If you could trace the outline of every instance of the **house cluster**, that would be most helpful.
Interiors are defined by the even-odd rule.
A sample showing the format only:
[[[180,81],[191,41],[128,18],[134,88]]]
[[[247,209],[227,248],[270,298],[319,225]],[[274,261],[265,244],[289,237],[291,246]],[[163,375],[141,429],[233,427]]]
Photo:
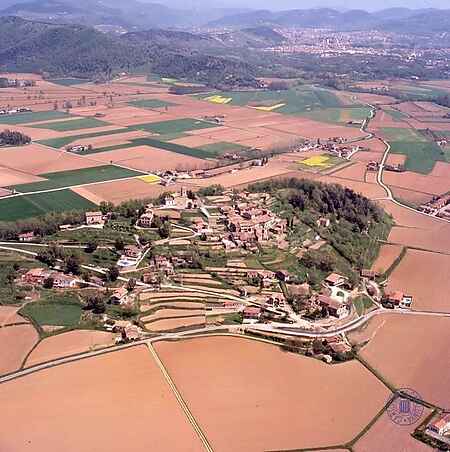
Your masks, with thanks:
[[[13,79],[3,78],[2,76],[2,83],[0,83],[0,87],[14,88],[18,88],[31,87],[36,85],[36,81],[35,80],[23,79]]]
[[[117,264],[118,267],[131,267],[137,265],[142,257],[144,252],[148,247],[141,247],[137,245],[130,244],[124,247],[123,252],[118,261]]]
[[[147,204],[144,211],[139,218],[138,222],[138,226],[142,227],[143,228],[148,228],[152,227],[153,219],[154,219],[153,204]]]
[[[402,291],[398,291],[393,291],[385,293],[382,298],[382,303],[384,307],[391,308],[410,308],[414,298],[410,295],[405,295]]]
[[[450,219],[450,193],[442,196],[435,196],[428,202],[419,206],[419,210],[428,214],[448,219]]]
[[[450,444],[450,412],[443,412],[438,417],[428,424],[425,430],[426,433],[435,438],[441,440],[447,444]]]
[[[80,153],[90,151],[93,149],[92,145],[73,144],[66,147],[66,151],[69,152],[76,153]]]
[[[180,210],[198,208],[198,199],[192,199],[188,196],[188,192],[185,187],[182,187],[180,192],[169,194],[164,198],[164,202],[163,207],[173,209],[182,209]]]
[[[174,276],[176,272],[175,270],[179,268],[190,268],[194,263],[192,256],[188,254],[180,254],[176,256],[172,256],[156,255],[151,258],[145,268],[145,271],[142,276],[142,282],[147,284],[158,285],[161,281],[162,277]]]
[[[45,281],[51,279],[53,282],[53,287],[56,288],[67,289],[77,287],[79,280],[75,276],[69,275],[56,271],[51,270],[44,268],[33,268],[26,272],[22,277],[23,282],[30,284],[37,285],[43,285]]]
[[[136,341],[141,339],[143,335],[143,332],[141,328],[130,321],[124,320],[119,320],[111,319],[105,314],[103,317],[103,325],[106,330],[111,332],[118,333],[115,340],[116,344],[121,344]]]
[[[257,244],[272,244],[276,246],[282,247],[287,244],[286,240],[287,220],[281,218],[276,215],[267,207],[267,203],[270,198],[269,194],[253,194],[247,193],[242,200],[237,202],[231,206],[227,205],[219,207],[221,214],[221,222],[226,226],[226,231],[221,238],[221,241],[226,250],[231,250],[237,248],[242,248],[251,251],[257,250]]]
[[[101,211],[90,211],[85,213],[85,219],[86,225],[91,226],[103,226],[105,222],[105,217]]]
[[[30,108],[26,107],[19,107],[15,108],[6,108],[0,109],[0,115],[12,115],[22,113],[30,112],[32,111]]]

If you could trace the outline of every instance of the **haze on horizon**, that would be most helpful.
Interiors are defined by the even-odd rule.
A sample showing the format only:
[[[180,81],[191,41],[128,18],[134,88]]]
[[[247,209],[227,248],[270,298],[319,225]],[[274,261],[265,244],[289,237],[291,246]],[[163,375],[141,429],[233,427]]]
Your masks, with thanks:
[[[332,8],[340,10],[359,9],[370,11],[375,11],[390,8],[408,8],[415,9],[432,8],[449,9],[450,7],[448,0],[384,0],[380,3],[373,3],[363,4],[358,0],[299,0],[206,0],[138,0],[149,3],[160,3],[172,7],[185,9],[191,7],[199,8],[202,7],[214,7],[225,8],[282,10],[295,9],[324,8]]]

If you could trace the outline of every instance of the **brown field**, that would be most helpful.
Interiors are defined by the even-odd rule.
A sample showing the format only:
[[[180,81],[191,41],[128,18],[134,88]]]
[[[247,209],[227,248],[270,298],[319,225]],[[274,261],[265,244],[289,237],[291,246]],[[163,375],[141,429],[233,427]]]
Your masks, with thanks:
[[[135,199],[154,198],[167,191],[167,187],[157,184],[150,184],[136,178],[133,179],[121,180],[104,183],[82,186],[83,190],[74,189],[74,191],[89,199],[93,202],[109,201],[115,204],[118,204],[129,199]],[[179,189],[179,185],[171,185],[171,190],[175,191]]]
[[[56,335],[45,339],[35,348],[26,361],[26,367],[65,356],[71,355],[88,351],[114,344],[115,334],[100,331],[84,330],[78,330]]]
[[[389,396],[389,391],[356,361],[333,366],[329,366],[317,360],[284,352],[273,346],[246,339],[227,337],[193,339],[175,343],[159,342],[154,346],[156,350],[189,407],[208,438],[215,451],[247,451],[275,450],[325,446],[344,443],[354,437],[382,407]],[[364,406],[364,410],[357,410],[359,406]],[[268,424],[271,428],[260,428]]]
[[[3,150],[0,154],[0,165],[4,165],[15,170],[24,172],[36,175],[46,173],[68,170],[92,167],[102,165],[103,163],[69,153],[55,150],[36,144],[32,144],[25,147],[10,148]]]
[[[349,179],[344,179],[338,178],[333,175],[328,176],[323,176],[319,178],[320,181],[328,183],[336,183],[345,187],[347,187],[371,199],[383,197],[386,195],[384,189],[377,185],[378,184],[367,183],[360,181],[356,181]]]
[[[167,301],[163,302],[150,304],[140,304],[140,312],[145,312],[151,309],[156,308],[185,308],[200,309],[204,308],[204,304],[200,302],[176,302]]]
[[[0,306],[0,326],[16,323],[28,323],[28,320],[21,316],[17,314],[17,313],[20,308],[13,306]]]
[[[365,164],[370,161],[375,161],[380,162],[383,156],[382,152],[362,151],[353,155],[351,159],[353,161],[360,161],[364,163]]]
[[[386,379],[397,388],[410,388],[418,392],[423,399],[431,403],[444,407],[450,406],[450,395],[448,388],[450,384],[450,374],[447,369],[450,361],[450,349],[448,345],[450,338],[450,318],[431,316],[419,316],[392,314],[383,315],[385,322],[377,329],[373,338],[361,351],[360,355]]]
[[[406,159],[406,156],[401,154],[394,154],[390,153],[387,158],[386,163],[392,165],[403,165]]]
[[[0,375],[14,371],[20,368],[21,365],[27,354],[39,338],[38,334],[32,325],[17,325],[0,328],[0,342],[2,350],[3,350],[0,356]]]
[[[205,310],[203,309],[198,310],[174,309],[169,308],[167,309],[161,309],[152,314],[140,318],[141,321],[145,323],[151,328],[152,324],[148,322],[150,322],[166,318],[173,318],[191,316],[205,316]]]
[[[352,179],[350,180],[360,181],[364,182],[365,178],[366,168],[366,164],[364,163],[356,162],[351,165],[346,167],[341,170],[333,172],[332,175],[337,178]]]
[[[391,187],[391,191],[396,199],[408,202],[418,206],[425,203],[429,201],[433,198],[433,195],[405,189],[397,187]]]
[[[117,452],[131,449],[136,452],[159,451],[185,451],[195,452],[202,449],[201,443],[186,419],[157,366],[145,346],[108,354],[41,371],[19,379],[0,385],[0,403],[7,416],[3,418],[3,429],[9,433],[0,437],[0,450],[40,452],[48,449],[50,437],[52,449],[68,452],[107,450]],[[170,430],[177,434],[167,434]]]
[[[372,270],[382,273],[388,270],[400,254],[403,247],[398,245],[382,245],[378,256],[376,260],[372,266]]]
[[[146,324],[146,329],[150,331],[159,332],[172,330],[185,327],[191,327],[198,326],[199,328],[204,326],[205,322],[205,316],[203,315],[201,316],[185,318],[175,318],[169,319],[159,320]]]
[[[418,251],[409,249],[399,265],[391,275],[389,279],[388,290],[401,290],[414,297],[412,308],[416,310],[421,310],[445,312],[450,312],[450,302],[448,296],[450,292],[450,256],[436,253]],[[412,275],[418,275],[413,278]]]
[[[138,146],[134,147],[98,153],[91,156],[95,160],[104,164],[112,162],[121,164],[137,170],[150,171],[177,169],[181,169],[185,170],[192,169],[200,169],[210,167],[212,163],[205,160],[148,146]]]
[[[45,179],[32,175],[28,174],[12,169],[0,167],[0,186],[9,186],[41,181]]]
[[[405,426],[398,425],[394,423],[386,412],[382,415],[364,436],[359,439],[352,449],[356,452],[370,452],[374,451],[393,452],[431,452],[432,448],[418,441],[411,436],[413,432],[420,424],[432,411],[425,408],[423,414],[414,424]]]
[[[263,180],[289,173],[291,170],[283,163],[272,160],[269,164],[262,167],[252,167],[247,169],[239,170],[233,173],[228,173],[204,179],[193,179],[188,182],[200,186],[208,186],[214,184],[219,184],[225,187],[231,187],[255,182],[259,180]]]
[[[444,162],[436,162],[436,163],[430,175],[436,177],[450,178],[450,163]]]
[[[403,173],[399,173],[387,171],[383,171],[383,181],[388,185],[431,194],[440,195],[450,191],[450,177],[437,177],[430,175],[423,175],[407,171]]]

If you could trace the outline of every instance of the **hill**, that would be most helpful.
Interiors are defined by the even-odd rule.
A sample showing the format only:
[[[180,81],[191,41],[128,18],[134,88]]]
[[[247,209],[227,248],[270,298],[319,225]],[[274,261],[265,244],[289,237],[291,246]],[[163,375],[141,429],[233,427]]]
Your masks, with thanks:
[[[450,10],[425,9],[419,10],[412,10],[405,8],[393,8],[371,13],[361,10],[351,10],[343,12],[327,8],[318,9],[299,9],[276,12],[265,10],[260,10],[227,16],[212,22],[208,25],[215,27],[221,27],[225,26],[238,28],[258,26],[262,25],[306,28],[311,27],[321,27],[339,30],[351,30],[380,29],[397,32],[422,33],[449,31]]]
[[[239,59],[223,58],[192,51],[194,46],[188,43],[209,43],[209,38],[187,33],[156,30],[124,34],[119,36],[104,34],[91,27],[68,24],[64,25],[25,20],[17,17],[2,17],[0,21],[0,69],[5,71],[38,72],[44,71],[56,76],[74,76],[85,77],[110,76],[116,71],[127,71],[144,66],[151,68],[153,72],[169,77],[184,78],[209,84],[213,86],[258,86],[253,67]]]

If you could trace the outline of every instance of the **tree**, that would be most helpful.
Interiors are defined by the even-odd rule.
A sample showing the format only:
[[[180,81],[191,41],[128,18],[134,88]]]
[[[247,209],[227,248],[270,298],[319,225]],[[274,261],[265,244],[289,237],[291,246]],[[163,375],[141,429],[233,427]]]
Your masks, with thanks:
[[[64,261],[65,266],[64,268],[66,273],[70,273],[76,275],[80,274],[80,259],[78,256],[74,255],[69,255],[71,256],[66,257]]]
[[[87,303],[86,309],[91,310],[92,310],[94,314],[101,314],[105,312],[106,308],[106,306],[104,300],[99,295],[95,295],[88,298]]]
[[[136,279],[134,278],[130,278],[127,283],[127,290],[131,292],[136,286]]]
[[[171,226],[169,222],[167,221],[162,224],[158,231],[161,238],[168,238],[170,235],[171,230]]]
[[[123,250],[125,245],[124,244],[123,240],[121,238],[117,238],[114,245],[116,250],[118,251],[122,251]]]
[[[116,281],[119,276],[120,273],[118,268],[115,266],[111,266],[108,270],[108,279],[113,282],[114,281]]]
[[[100,210],[104,215],[110,212],[114,209],[114,207],[113,203],[104,201],[102,201],[99,206]]]
[[[50,277],[46,278],[43,283],[43,287],[47,289],[49,289],[53,288],[54,282],[54,278]]]
[[[91,254],[91,253],[95,252],[98,246],[97,242],[92,240],[87,243],[85,250],[86,252]]]

